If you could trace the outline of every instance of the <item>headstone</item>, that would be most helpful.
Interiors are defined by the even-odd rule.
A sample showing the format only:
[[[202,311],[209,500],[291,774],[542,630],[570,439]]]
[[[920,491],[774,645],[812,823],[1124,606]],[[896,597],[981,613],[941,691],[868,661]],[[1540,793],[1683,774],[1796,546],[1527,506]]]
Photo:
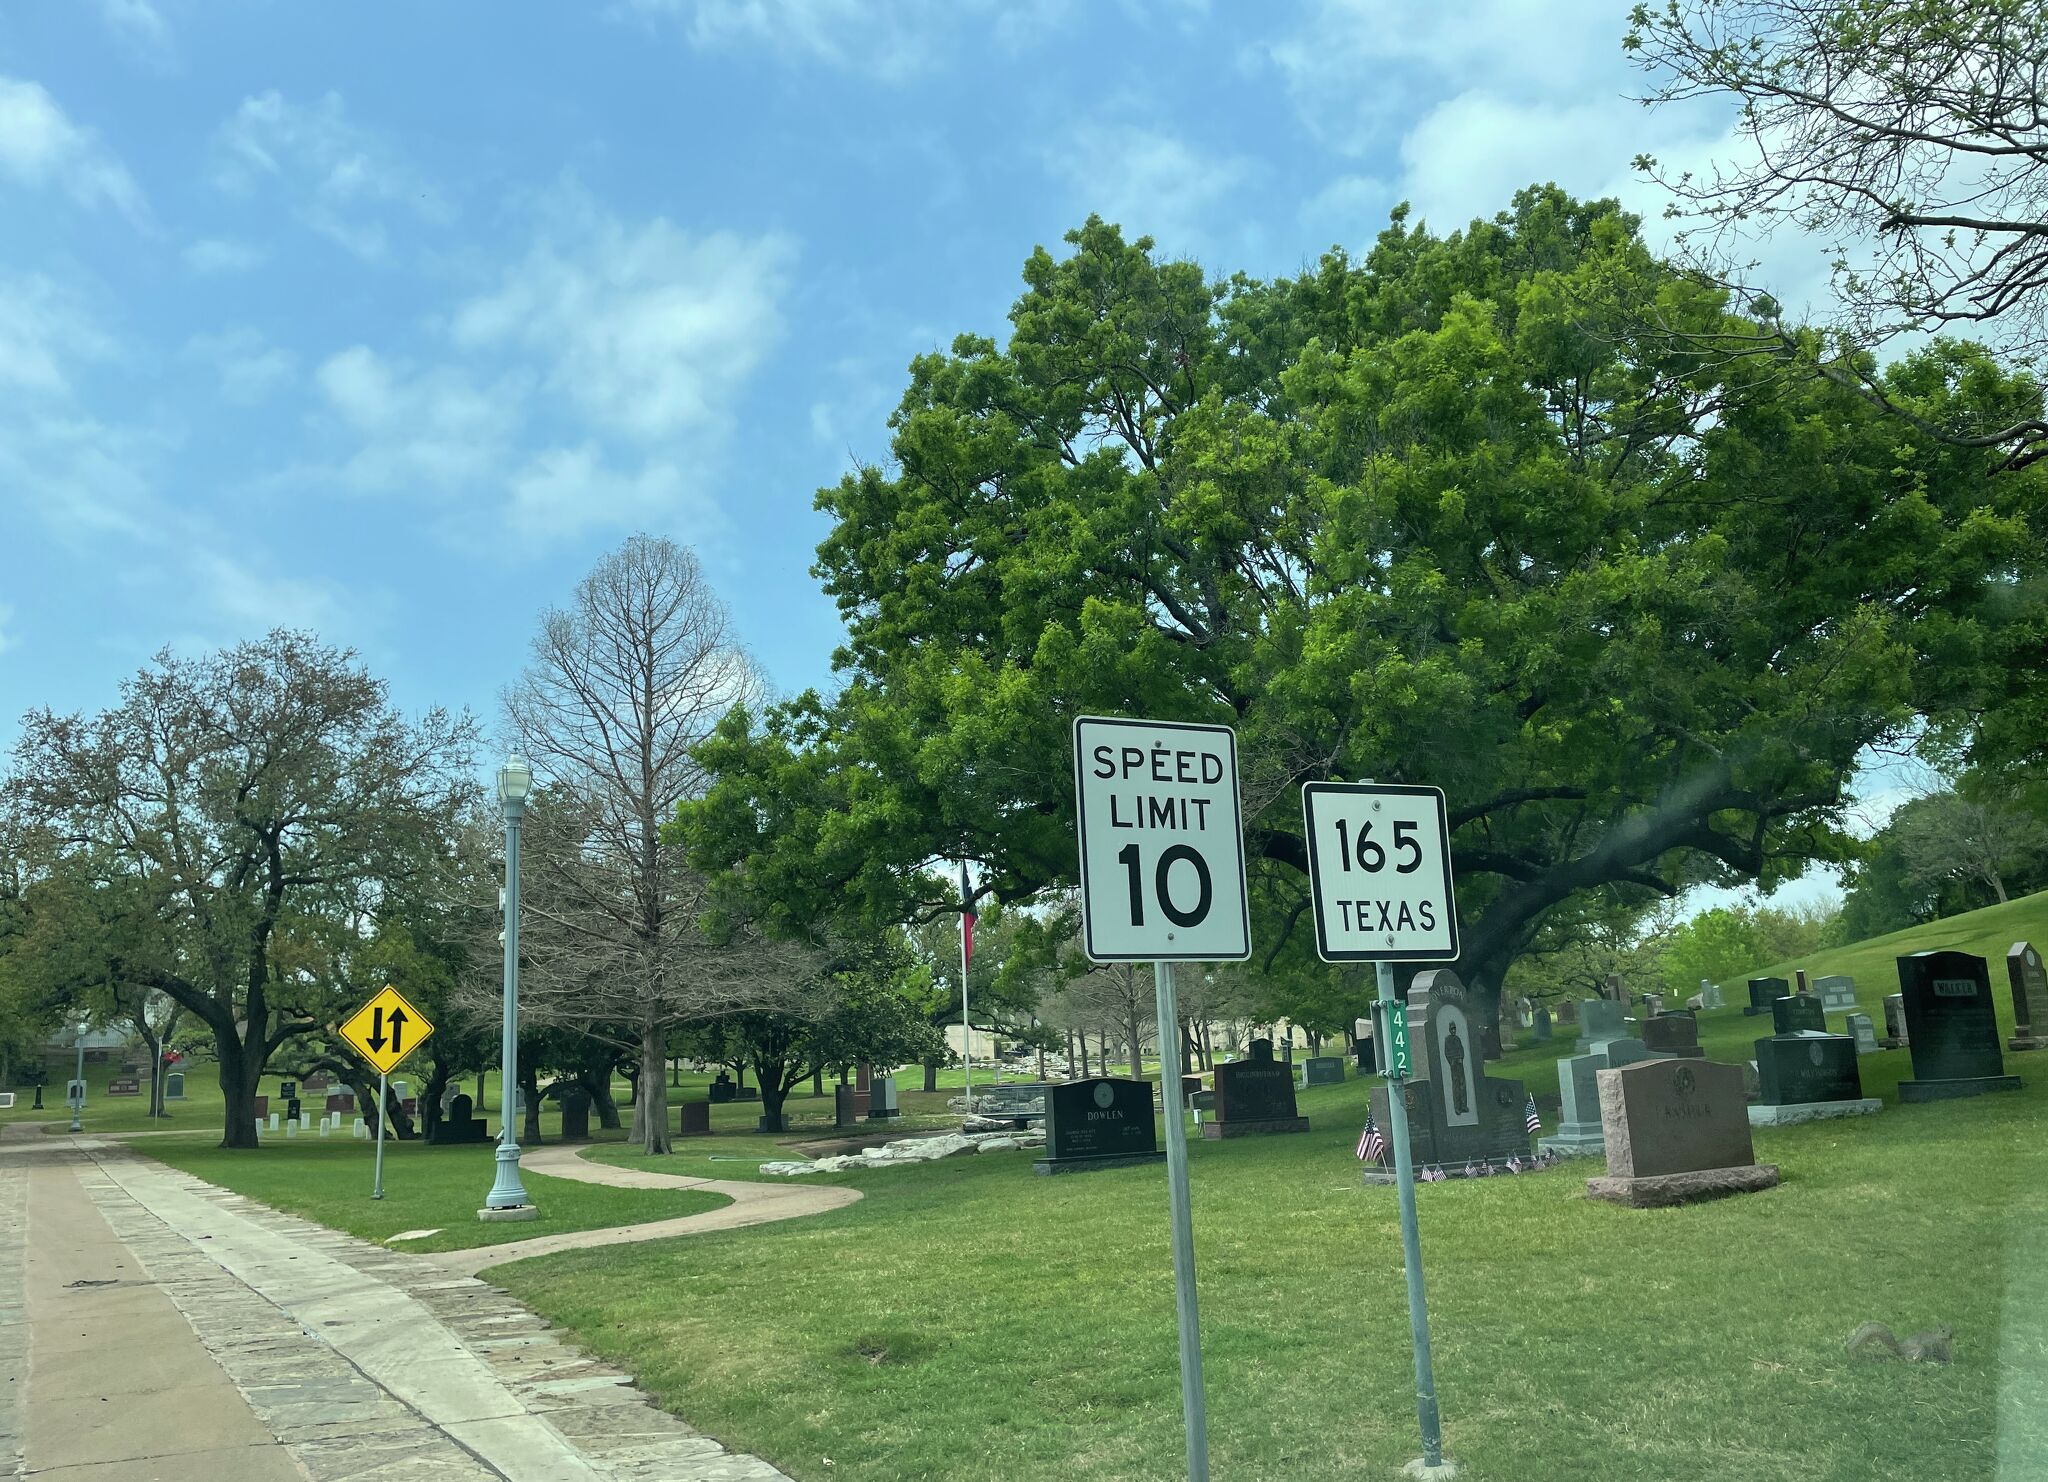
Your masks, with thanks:
[[[1165,1157],[1158,1147],[1150,1081],[1100,1077],[1054,1085],[1046,1092],[1046,1156],[1034,1162],[1034,1172],[1050,1174],[1155,1162]]]
[[[1298,1114],[1294,1083],[1284,1064],[1273,1059],[1271,1040],[1261,1038],[1251,1041],[1246,1059],[1219,1064],[1214,1073],[1214,1116],[1203,1122],[1203,1137],[1212,1140],[1262,1134],[1308,1132],[1311,1124]]]
[[[1652,992],[1643,996],[1643,1005],[1649,1017],[1654,1017],[1664,1012],[1665,1004],[1664,994]]]
[[[1557,1061],[1561,1111],[1556,1133],[1540,1139],[1538,1146],[1541,1151],[1563,1156],[1598,1157],[1605,1151],[1596,1072],[1640,1061],[1650,1053],[1643,1040],[1616,1031],[1627,1029],[1621,1006],[1606,1000],[1591,1000],[1582,1005],[1579,1053]]]
[[[894,1119],[900,1116],[897,1085],[893,1073],[873,1077],[870,1085],[868,1119],[872,1121],[881,1121]]]
[[[2015,1035],[2006,1042],[2009,1050],[2028,1051],[2048,1046],[2048,977],[2040,952],[2030,942],[2020,941],[2013,944],[2005,956],[2015,1020]]]
[[[280,1114],[274,1111],[267,1114],[268,1130],[275,1132],[279,1130],[280,1122]]]
[[[711,1136],[710,1100],[693,1100],[681,1101],[679,1108],[679,1136]]]
[[[708,1091],[708,1098],[712,1103],[730,1102],[735,1100],[736,1087],[730,1076],[722,1070],[711,1084]]]
[[[325,1100],[325,1110],[329,1113],[348,1113],[354,1110],[355,1098],[353,1092],[343,1091],[328,1095]]]
[[[1755,1162],[1739,1067],[1706,1060],[1654,1059],[1597,1073],[1607,1160],[1607,1176],[1588,1180],[1588,1195],[1635,1207],[1659,1207],[1775,1186],[1779,1170]]]
[[[299,1096],[298,1082],[291,1080],[283,1080],[280,1084],[280,1098],[288,1101]]]
[[[1704,995],[1697,993],[1688,997],[1686,1001],[1687,1009],[1696,1012],[1705,1009]]]
[[[1627,1007],[1631,1002],[1631,996],[1620,974],[1610,974],[1605,978],[1604,997]]]
[[[1808,976],[1804,969],[1795,969],[1795,994],[1801,996],[1807,995],[1812,991],[1809,985]]]
[[[1690,1058],[1703,1058],[1705,1053],[1698,1043],[1698,1025],[1689,1014],[1668,1013],[1654,1016],[1643,1021],[1640,1027],[1640,1038],[1650,1056]]]
[[[1817,978],[1813,986],[1819,997],[1825,1012],[1846,1014],[1855,1012],[1858,1006],[1853,977],[1836,974]]]
[[[303,1102],[295,1094],[286,1099],[286,1118],[288,1122],[304,1122]]]
[[[309,1092],[326,1090],[331,1083],[329,1075],[323,1071],[317,1071],[307,1075],[304,1080],[304,1089]]]
[[[1578,1009],[1575,1001],[1565,1001],[1558,1006],[1557,1017],[1559,1023],[1570,1026],[1576,1026],[1578,1022]]]
[[[868,1093],[858,1090],[855,1086],[842,1084],[834,1086],[835,1125],[841,1127],[853,1126],[867,1115],[869,1099]]]
[[[1643,1057],[1646,1052],[1641,1040],[1630,1033],[1624,1005],[1610,1000],[1589,1000],[1579,1006],[1580,1032],[1578,1046],[1580,1052],[1601,1055],[1608,1066],[1624,1064]],[[1609,1053],[1609,1046],[1623,1041],[1626,1045],[1617,1058]]]
[[[1346,1079],[1343,1058],[1334,1056],[1314,1056],[1302,1061],[1304,1087],[1340,1083]]]
[[[1725,996],[1720,986],[1712,981],[1703,979],[1701,991],[1702,1007],[1709,1010],[1716,1010],[1725,1007]]]
[[[1417,974],[1408,992],[1410,1036],[1416,1050],[1414,1076],[1399,1086],[1407,1110],[1410,1151],[1416,1165],[1461,1170],[1468,1166],[1489,1172],[1506,1170],[1510,1160],[1518,1165],[1531,1156],[1530,1135],[1525,1121],[1526,1091],[1523,1081],[1487,1077],[1474,1032],[1476,1005],[1470,992],[1453,971],[1440,969]],[[1384,1082],[1371,1091],[1371,1108],[1377,1124],[1391,1135],[1389,1087]],[[1367,1181],[1384,1182],[1394,1177],[1391,1146],[1379,1165],[1367,1165]]]
[[[1906,1046],[1909,1041],[1904,1009],[1904,999],[1902,994],[1886,995],[1883,1001],[1886,1026],[1886,1032],[1880,1043],[1884,1049],[1893,1050]]]
[[[856,1072],[855,1089],[862,1092],[872,1092],[872,1068],[870,1063],[866,1061],[857,1063]]]
[[[561,1087],[556,1097],[561,1109],[561,1138],[565,1141],[584,1141],[590,1138],[589,1119],[592,1097],[580,1084],[571,1083]]]
[[[168,1072],[165,1076],[165,1101],[180,1101],[185,1099],[185,1076],[183,1072]],[[260,1105],[258,1109],[260,1116],[262,1109]],[[260,1103],[265,1098],[258,1098]]]
[[[1883,1104],[1862,1094],[1855,1041],[1848,1035],[1826,1033],[1823,999],[1808,992],[1779,998],[1773,1005],[1774,1035],[1754,1041],[1757,1092],[1748,1114],[1752,1125],[1786,1125],[1818,1119],[1875,1114]]]
[[[1777,998],[1790,996],[1792,985],[1783,977],[1764,977],[1748,979],[1749,1002],[1743,1009],[1744,1016],[1754,1016],[1771,1013]]]
[[[1854,1042],[1858,1056],[1876,1053],[1879,1047],[1870,1016],[1861,1012],[1847,1015],[1847,1032]]]
[[[118,1096],[131,1096],[140,1094],[140,1084],[138,1079],[131,1077],[116,1077],[109,1080],[106,1093],[109,1097]]]
[[[487,1123],[484,1119],[472,1115],[473,1103],[467,1093],[459,1093],[449,1100],[449,1111],[437,1124],[427,1140],[432,1145],[460,1145],[488,1141]]]
[[[2005,1074],[1986,960],[1968,953],[1945,950],[1901,956],[1897,960],[1914,1077],[1898,1085],[1901,1101],[1915,1102],[2021,1089],[2020,1077]]]
[[[1806,993],[1779,998],[1772,1006],[1774,1034],[1782,1035],[1804,1032],[1825,1033],[1825,1021],[1820,1000]]]
[[[1533,1028],[1535,1040],[1539,1043],[1549,1042],[1553,1036],[1552,1016],[1548,1007],[1544,1005],[1537,1005],[1533,1015]]]
[[[366,1119],[357,1116],[352,1123],[352,1137],[357,1140],[366,1140],[369,1136],[369,1129]]]

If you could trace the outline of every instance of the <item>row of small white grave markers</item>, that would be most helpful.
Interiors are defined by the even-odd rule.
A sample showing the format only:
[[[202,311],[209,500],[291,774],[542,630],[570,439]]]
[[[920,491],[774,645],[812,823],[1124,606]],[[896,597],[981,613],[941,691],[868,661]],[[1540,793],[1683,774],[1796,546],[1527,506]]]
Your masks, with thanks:
[[[282,1129],[287,1137],[294,1137],[308,1126],[312,1126],[322,1138],[340,1130],[343,1114],[339,1112],[324,1113],[319,1123],[309,1124],[303,1118],[289,1119],[282,1122]],[[268,1117],[255,1119],[254,1127],[259,1135],[265,1131],[275,1132],[280,1130],[280,1114],[273,1112]],[[353,1121],[352,1136],[358,1140],[369,1138],[370,1130],[365,1119],[358,1117]]]

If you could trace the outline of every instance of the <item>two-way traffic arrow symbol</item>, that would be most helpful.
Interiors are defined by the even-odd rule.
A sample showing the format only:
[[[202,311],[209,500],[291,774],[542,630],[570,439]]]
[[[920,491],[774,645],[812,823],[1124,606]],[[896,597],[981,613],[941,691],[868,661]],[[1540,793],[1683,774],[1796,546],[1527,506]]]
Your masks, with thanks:
[[[390,1014],[390,1031],[389,1042],[393,1055],[402,1054],[402,1041],[403,1027],[409,1020],[402,1008],[394,1008]],[[372,1032],[367,1041],[372,1050],[381,1053],[385,1047],[385,1011],[381,1006],[373,1010]]]

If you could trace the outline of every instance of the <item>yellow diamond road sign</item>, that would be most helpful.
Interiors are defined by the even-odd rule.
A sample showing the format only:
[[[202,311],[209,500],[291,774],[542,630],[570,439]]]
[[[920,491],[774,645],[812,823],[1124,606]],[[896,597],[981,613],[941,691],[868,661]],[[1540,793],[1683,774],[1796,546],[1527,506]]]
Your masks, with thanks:
[[[387,985],[340,1027],[340,1034],[382,1074],[387,1074],[434,1033],[434,1026],[392,987]]]

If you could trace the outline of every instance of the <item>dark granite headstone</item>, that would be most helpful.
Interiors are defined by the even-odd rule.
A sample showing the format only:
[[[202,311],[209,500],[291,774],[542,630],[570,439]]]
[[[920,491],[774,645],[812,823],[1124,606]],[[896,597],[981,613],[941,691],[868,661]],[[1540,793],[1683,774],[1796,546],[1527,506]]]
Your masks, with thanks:
[[[1298,1114],[1294,1079],[1285,1063],[1274,1060],[1271,1041],[1260,1037],[1250,1042],[1246,1059],[1218,1065],[1214,1073],[1215,1115],[1203,1123],[1203,1137],[1212,1140],[1260,1134],[1305,1132],[1311,1129],[1309,1122]]]
[[[735,1084],[729,1075],[722,1071],[711,1084],[708,1091],[708,1099],[714,1103],[730,1102],[735,1100]]]
[[[590,1139],[589,1117],[592,1100],[590,1093],[581,1086],[572,1083],[563,1087],[556,1096],[561,1110],[561,1138],[565,1141],[580,1141]]]
[[[355,1107],[355,1098],[352,1092],[344,1091],[328,1095],[325,1099],[325,1111],[329,1113],[342,1113],[353,1114]]]
[[[1772,1006],[1774,1034],[1782,1035],[1805,1031],[1825,1033],[1825,1019],[1821,999],[1805,994],[1778,998]]]
[[[1535,1040],[1540,1043],[1550,1041],[1553,1036],[1553,1025],[1550,1011],[1547,1006],[1540,1005],[1534,1010],[1532,1026]]]
[[[1653,1056],[1695,1058],[1703,1057],[1705,1052],[1698,1044],[1698,1025],[1690,1014],[1669,1012],[1651,1017],[1641,1022],[1639,1036],[1646,1050]]]
[[[140,1094],[140,1081],[132,1077],[116,1077],[109,1080],[106,1094],[110,1096],[131,1096]]]
[[[1801,1033],[1756,1040],[1755,1047],[1759,1079],[1760,1111],[1777,1106],[1863,1101],[1854,1040],[1850,1036],[1819,1033]]]
[[[711,1135],[710,1104],[709,1100],[684,1100],[679,1107],[679,1136],[706,1136]]]
[[[1778,1181],[1775,1166],[1756,1165],[1740,1067],[1705,1060],[1654,1059],[1598,1073],[1608,1176],[1588,1181],[1590,1195],[1638,1207],[1652,1207],[1770,1187]]]
[[[1944,950],[1897,957],[1914,1079],[1899,1083],[1901,1101],[1922,1101],[2021,1089],[2019,1077],[2005,1074],[1987,964],[1983,958],[1957,951]]]
[[[2048,977],[2040,952],[2027,941],[2018,941],[2011,946],[2005,958],[2015,1019],[2015,1034],[2007,1043],[2007,1049],[2015,1051],[2030,1051],[2048,1045]]]
[[[1742,1009],[1745,1016],[1756,1016],[1772,1012],[1774,1003],[1778,998],[1790,995],[1791,984],[1780,976],[1748,979],[1749,1004]]]
[[[436,1125],[428,1140],[431,1145],[458,1145],[485,1142],[489,1139],[486,1120],[472,1116],[473,1103],[467,1094],[459,1093],[450,1099],[448,1112]]]
[[[283,1080],[280,1084],[280,1095],[282,1099],[289,1101],[299,1096],[299,1090],[297,1082],[292,1080]]]
[[[835,1125],[841,1127],[852,1126],[865,1117],[868,1111],[869,1093],[853,1086],[841,1084],[834,1087],[835,1101]]]
[[[1410,1036],[1415,1049],[1415,1072],[1401,1087],[1408,1116],[1410,1151],[1417,1167],[1435,1165],[1453,1174],[1469,1166],[1491,1170],[1531,1158],[1531,1144],[1525,1118],[1526,1090],[1522,1081],[1487,1077],[1472,1030],[1476,1009],[1471,993],[1453,971],[1439,969],[1417,974],[1408,993]],[[1383,1083],[1371,1091],[1372,1112],[1379,1126],[1391,1132],[1388,1087]],[[1367,1167],[1368,1181],[1385,1181],[1394,1175],[1391,1147],[1381,1163]]]
[[[1048,1174],[1159,1161],[1165,1154],[1158,1148],[1151,1081],[1101,1077],[1052,1085],[1046,1092],[1046,1156],[1033,1164],[1036,1172]]]
[[[259,1094],[254,1099],[254,1113],[257,1118],[267,1118],[269,1110],[269,1096]]]
[[[185,1099],[185,1077],[183,1072],[167,1072],[165,1076],[165,1101],[180,1101]]]
[[[325,1072],[316,1071],[307,1075],[304,1081],[304,1090],[309,1091],[325,1091],[331,1083],[329,1075]]]
[[[893,1074],[875,1076],[870,1085],[868,1119],[872,1121],[885,1121],[897,1118],[900,1114],[896,1082]]]
[[[1346,1079],[1343,1058],[1334,1056],[1314,1056],[1302,1061],[1304,1087],[1341,1083]]]

